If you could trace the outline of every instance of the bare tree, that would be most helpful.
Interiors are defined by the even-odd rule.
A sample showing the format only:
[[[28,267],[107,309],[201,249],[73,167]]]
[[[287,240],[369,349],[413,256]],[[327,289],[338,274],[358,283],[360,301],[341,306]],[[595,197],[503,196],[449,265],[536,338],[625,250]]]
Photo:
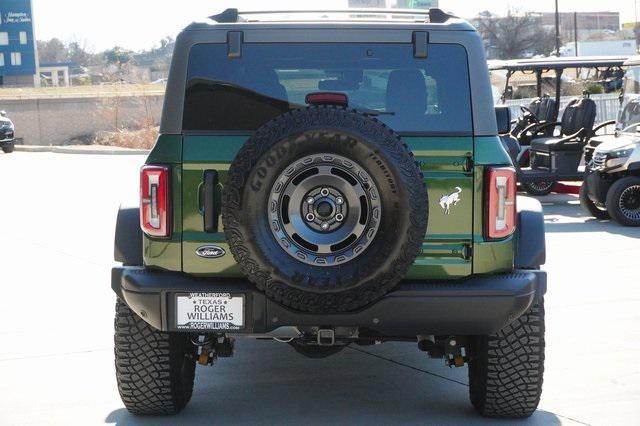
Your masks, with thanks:
[[[535,14],[509,15],[505,17],[500,17],[484,11],[473,21],[485,41],[490,59],[511,59],[551,54],[555,45],[555,36],[553,32],[544,28],[540,16]]]

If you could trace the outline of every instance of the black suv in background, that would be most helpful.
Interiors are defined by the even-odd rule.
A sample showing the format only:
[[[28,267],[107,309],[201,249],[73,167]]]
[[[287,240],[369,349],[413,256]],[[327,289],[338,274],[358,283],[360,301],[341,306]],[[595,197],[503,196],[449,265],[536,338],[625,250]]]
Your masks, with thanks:
[[[10,153],[14,151],[14,125],[12,121],[7,117],[5,111],[0,111],[0,147],[4,153]]]

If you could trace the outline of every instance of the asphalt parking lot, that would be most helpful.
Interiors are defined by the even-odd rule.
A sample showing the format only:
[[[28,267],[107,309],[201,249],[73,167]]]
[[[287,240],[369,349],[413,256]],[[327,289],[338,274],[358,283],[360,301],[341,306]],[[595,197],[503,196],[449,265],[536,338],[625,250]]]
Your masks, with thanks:
[[[0,424],[96,424],[141,425],[214,423],[219,424],[495,424],[476,416],[468,402],[467,369],[445,369],[442,361],[426,359],[413,344],[388,344],[375,347],[351,348],[328,360],[308,360],[297,355],[286,344],[240,341],[234,358],[220,361],[215,368],[199,368],[194,398],[182,415],[167,419],[131,417],[119,401],[114,375],[112,335],[114,296],[110,288],[113,228],[119,202],[137,197],[140,156],[104,156],[18,153],[0,156],[0,410]],[[547,360],[544,393],[540,409],[532,418],[517,424],[640,424],[640,228],[632,229],[584,217],[575,196],[555,195],[543,198],[548,232]]]

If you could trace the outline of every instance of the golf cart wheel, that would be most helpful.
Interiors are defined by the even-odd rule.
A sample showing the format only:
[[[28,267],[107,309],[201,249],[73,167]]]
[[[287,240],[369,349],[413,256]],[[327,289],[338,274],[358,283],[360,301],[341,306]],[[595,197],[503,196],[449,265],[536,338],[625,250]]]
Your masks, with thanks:
[[[546,182],[524,183],[522,185],[523,189],[530,195],[535,196],[542,196],[549,195],[553,190],[556,184],[555,180],[554,181]]]
[[[540,300],[522,316],[493,335],[472,337],[469,354],[469,391],[472,404],[482,416],[494,418],[522,418],[531,416],[538,406],[542,392],[545,352],[545,340],[544,301]]]
[[[427,192],[423,176],[411,152],[395,132],[379,121],[356,111],[334,106],[315,106],[286,113],[261,127],[239,152],[229,171],[228,180],[224,187],[222,216],[226,238],[236,261],[245,275],[272,300],[297,310],[318,313],[332,313],[353,311],[379,299],[395,287],[406,274],[418,255],[426,232],[428,216]]]
[[[196,346],[191,343],[188,333],[165,333],[156,330],[139,317],[119,298],[116,305],[115,328],[115,357],[116,375],[120,396],[125,406],[130,413],[138,415],[172,415],[181,411],[191,399],[194,384],[195,370]]]
[[[585,213],[596,218],[600,220],[607,220],[611,218],[606,208],[602,208],[598,206],[589,198],[588,193],[588,189],[587,184],[588,183],[584,182],[580,189],[579,196],[580,204]]]
[[[625,226],[640,226],[640,177],[636,176],[628,176],[617,181],[612,185],[607,194],[606,204],[608,212],[615,221]]]

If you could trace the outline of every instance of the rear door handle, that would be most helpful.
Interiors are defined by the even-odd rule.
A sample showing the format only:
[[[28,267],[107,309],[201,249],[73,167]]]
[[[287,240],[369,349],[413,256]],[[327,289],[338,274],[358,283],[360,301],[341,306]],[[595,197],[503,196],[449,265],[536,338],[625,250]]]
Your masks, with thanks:
[[[219,207],[220,201],[218,184],[219,186],[219,175],[217,171],[213,170],[206,170],[204,173],[204,185],[203,189],[204,195],[204,204],[203,208],[204,214],[204,230],[208,233],[214,233],[218,232],[218,227]]]

